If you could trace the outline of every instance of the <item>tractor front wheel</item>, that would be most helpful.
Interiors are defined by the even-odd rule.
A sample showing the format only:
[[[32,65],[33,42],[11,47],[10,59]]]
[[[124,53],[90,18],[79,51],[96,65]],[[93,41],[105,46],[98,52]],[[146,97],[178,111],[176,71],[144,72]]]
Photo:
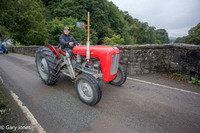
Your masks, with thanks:
[[[37,70],[41,79],[45,84],[50,85],[55,84],[58,80],[60,75],[59,74],[60,70],[59,65],[57,60],[57,56],[54,54],[52,50],[46,47],[40,47],[36,52],[36,61],[35,59]]]
[[[97,104],[100,100],[102,95],[101,89],[98,81],[95,77],[89,74],[83,73],[85,74],[81,74],[76,78],[75,82],[75,86],[77,94],[82,102],[86,103],[88,105],[93,106]]]
[[[118,86],[120,86],[126,81],[127,75],[125,68],[120,64],[119,65],[118,72],[114,80],[110,81],[110,84]]]

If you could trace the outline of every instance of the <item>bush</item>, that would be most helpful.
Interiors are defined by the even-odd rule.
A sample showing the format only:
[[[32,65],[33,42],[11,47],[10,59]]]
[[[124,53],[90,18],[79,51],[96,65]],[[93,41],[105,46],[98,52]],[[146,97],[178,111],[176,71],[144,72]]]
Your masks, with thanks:
[[[112,35],[112,38],[106,37],[104,38],[103,43],[107,45],[111,45],[120,44],[118,45],[124,44],[124,39],[120,37],[122,36],[120,35]]]
[[[44,45],[48,40],[48,35],[46,27],[46,21],[43,14],[44,9],[41,2],[37,1],[27,0],[9,1],[5,0],[1,0],[1,4],[0,8],[1,14],[0,20],[0,25],[1,25],[7,28],[3,28],[3,29],[5,33],[6,29],[8,30],[10,37],[18,42],[19,42],[24,45]]]
[[[68,27],[70,28],[70,34],[73,35],[73,36],[76,40],[77,41],[81,42],[85,44],[87,39],[87,30],[85,27],[84,29],[78,28],[76,27],[76,23],[78,20],[74,18],[70,17],[66,17],[64,18],[60,18],[62,19],[56,18],[52,20],[53,21],[48,22],[47,27],[49,34],[49,43],[51,44],[58,45],[59,43],[59,38],[63,31],[63,28],[67,26]],[[91,29],[90,31],[91,35],[90,37],[91,39],[91,43],[96,43],[97,41],[96,33],[95,31]]]

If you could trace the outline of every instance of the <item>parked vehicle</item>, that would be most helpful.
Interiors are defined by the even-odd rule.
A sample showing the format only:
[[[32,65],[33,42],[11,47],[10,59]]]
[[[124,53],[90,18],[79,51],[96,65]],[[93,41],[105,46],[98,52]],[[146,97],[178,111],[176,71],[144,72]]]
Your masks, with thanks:
[[[2,43],[1,38],[0,41],[0,51],[4,51],[2,52],[8,54],[8,50],[6,49],[5,48],[5,47]]]

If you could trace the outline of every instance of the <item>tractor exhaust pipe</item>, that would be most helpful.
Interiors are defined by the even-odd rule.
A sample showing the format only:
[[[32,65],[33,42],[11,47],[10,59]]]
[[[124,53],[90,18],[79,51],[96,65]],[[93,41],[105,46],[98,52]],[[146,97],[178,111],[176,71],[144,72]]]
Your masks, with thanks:
[[[86,59],[88,63],[90,60],[90,39],[89,41],[90,37],[90,12],[88,12],[88,16],[87,25],[83,25],[85,24],[81,22],[77,22],[76,26],[79,28],[84,28],[84,26],[87,26],[87,41],[86,46],[87,44],[86,49]]]
[[[90,36],[90,14],[88,11],[88,20],[87,29],[88,27],[87,32],[87,46],[86,57],[88,63],[90,59],[90,40],[89,42]]]

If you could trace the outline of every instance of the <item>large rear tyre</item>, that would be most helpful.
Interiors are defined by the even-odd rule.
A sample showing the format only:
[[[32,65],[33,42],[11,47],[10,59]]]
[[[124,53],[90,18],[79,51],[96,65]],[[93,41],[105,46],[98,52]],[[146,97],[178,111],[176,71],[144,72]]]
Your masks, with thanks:
[[[60,73],[59,63],[58,65],[57,57],[53,52],[52,50],[46,47],[40,47],[36,52],[36,61],[35,59],[37,70],[41,79],[44,83],[48,85],[52,85],[56,83],[58,80],[60,76],[59,71]]]
[[[98,81],[95,77],[89,74],[83,73],[85,74],[82,74],[78,75],[78,76],[75,81],[75,84],[76,92],[82,102],[88,105],[93,106],[97,104],[100,100],[102,95],[101,89]]]
[[[125,69],[120,63],[119,65],[118,72],[114,80],[110,81],[110,84],[118,86],[120,86],[125,83],[127,76],[127,74]]]

